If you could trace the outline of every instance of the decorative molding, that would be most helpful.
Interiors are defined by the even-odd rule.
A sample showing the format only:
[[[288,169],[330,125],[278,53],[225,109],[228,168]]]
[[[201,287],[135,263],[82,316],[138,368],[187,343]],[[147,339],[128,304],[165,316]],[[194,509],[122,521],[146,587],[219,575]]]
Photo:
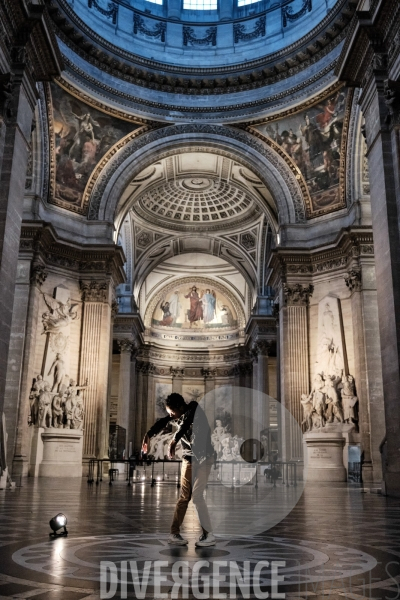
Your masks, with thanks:
[[[284,28],[287,26],[288,21],[293,22],[304,16],[307,12],[311,12],[312,8],[312,0],[303,0],[303,5],[301,9],[297,13],[293,13],[293,6],[288,6],[282,7],[281,13],[282,17],[282,24]]]
[[[97,0],[88,0],[88,8],[95,8],[99,13],[108,18],[111,18],[114,26],[117,22],[118,8],[119,9],[118,5],[113,2],[108,2],[108,8],[107,10],[101,7]]]
[[[109,281],[90,280],[88,281],[80,280],[79,284],[82,300],[84,302],[97,302],[104,303],[108,301]]]
[[[139,33],[157,39],[160,38],[161,43],[165,43],[166,23],[161,21],[157,21],[153,29],[148,29],[145,24],[144,20],[135,10],[133,13],[133,22],[134,20],[133,32],[136,36]]]
[[[347,286],[351,292],[356,291],[362,291],[362,274],[361,269],[357,268],[353,268],[347,272],[344,276],[345,282]]]
[[[183,46],[188,46],[188,44],[202,46],[208,45],[217,46],[217,27],[213,27],[207,28],[205,33],[205,37],[201,38],[195,37],[194,32],[194,28],[187,26],[183,26]]]
[[[234,43],[236,44],[242,41],[251,41],[260,37],[264,37],[266,34],[266,15],[262,15],[256,22],[253,31],[247,32],[245,26],[240,23],[235,23],[233,26]]]
[[[165,119],[166,111],[183,111],[192,114],[200,114],[204,115],[211,114],[202,118],[215,120],[216,106],[209,107],[201,105],[189,107],[183,104],[166,104],[162,102],[143,99],[115,88],[107,85],[95,78],[90,76],[87,72],[79,68],[65,56],[64,60],[68,68],[70,76],[75,76],[78,85],[82,85],[82,80],[89,86],[99,89],[103,92],[98,92],[107,99],[109,95],[113,97],[117,96],[123,102],[130,102],[137,105],[141,111],[143,106],[148,107],[161,118]],[[268,96],[268,104],[275,102],[292,105],[294,94],[302,92],[307,100],[307,91],[312,84],[316,84],[322,79],[333,72],[336,65],[336,59],[308,79],[291,88],[291,96],[287,97],[287,90]],[[185,88],[175,88],[171,86],[170,92],[178,94],[183,93],[195,95],[200,95],[222,93],[234,93],[262,87],[255,82],[250,85],[241,85],[237,87],[221,88],[212,88],[205,90],[192,86]],[[228,113],[248,110],[254,108],[264,107],[267,103],[265,97],[254,101],[222,105],[218,107],[218,112]],[[281,71],[268,79],[268,85],[281,81],[288,75]],[[102,64],[98,67],[114,76],[115,74],[106,64]],[[131,80],[122,74],[120,79]],[[310,67],[316,62],[310,58]],[[155,84],[152,89],[159,89]],[[275,113],[274,120],[279,116]]]
[[[310,284],[308,286],[304,286],[301,284],[295,284],[291,286],[284,284],[283,287],[283,292],[284,296],[285,306],[308,306],[309,302],[309,299],[312,295],[314,288],[314,286]]]

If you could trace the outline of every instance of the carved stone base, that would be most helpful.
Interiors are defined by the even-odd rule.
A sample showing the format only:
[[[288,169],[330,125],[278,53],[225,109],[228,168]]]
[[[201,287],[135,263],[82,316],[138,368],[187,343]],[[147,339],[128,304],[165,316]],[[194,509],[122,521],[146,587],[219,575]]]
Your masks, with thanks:
[[[83,446],[82,442],[83,434],[82,430],[48,428],[41,433],[41,437],[43,442],[43,459],[39,466],[38,473],[38,477],[82,477],[82,452]]]
[[[306,451],[305,476],[307,481],[332,482],[343,482],[347,480],[347,475],[343,460],[343,448],[345,444],[345,439],[341,432],[326,432],[322,433],[308,433],[304,435],[304,440],[306,447]]]

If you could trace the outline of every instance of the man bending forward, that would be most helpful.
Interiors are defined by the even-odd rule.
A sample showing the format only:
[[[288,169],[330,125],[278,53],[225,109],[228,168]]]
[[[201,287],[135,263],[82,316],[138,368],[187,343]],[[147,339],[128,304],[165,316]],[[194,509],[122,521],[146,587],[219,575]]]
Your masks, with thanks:
[[[215,545],[215,538],[212,533],[212,528],[204,494],[213,461],[214,450],[212,446],[210,428],[205,414],[197,402],[193,401],[187,404],[181,394],[171,393],[166,400],[166,409],[168,416],[157,421],[145,435],[142,446],[143,453],[148,453],[150,438],[163,430],[169,422],[175,421],[178,427],[170,444],[169,449],[170,458],[174,459],[176,445],[180,440],[183,450],[181,476],[181,493],[177,502],[171,526],[171,532],[168,543],[175,545],[185,545],[189,542],[180,535],[180,528],[184,519],[190,499],[192,499],[196,509],[203,532],[195,544],[198,547],[210,546]]]

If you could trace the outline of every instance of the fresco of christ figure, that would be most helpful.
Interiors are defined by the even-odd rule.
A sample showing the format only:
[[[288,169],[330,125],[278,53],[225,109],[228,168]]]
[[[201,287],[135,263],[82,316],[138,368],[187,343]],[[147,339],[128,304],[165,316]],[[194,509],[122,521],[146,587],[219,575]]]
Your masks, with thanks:
[[[193,286],[191,290],[188,295],[185,295],[185,298],[190,300],[190,307],[188,311],[188,316],[190,327],[194,324],[198,325],[197,324],[198,321],[203,319],[203,312],[202,303],[198,294],[196,286]]]

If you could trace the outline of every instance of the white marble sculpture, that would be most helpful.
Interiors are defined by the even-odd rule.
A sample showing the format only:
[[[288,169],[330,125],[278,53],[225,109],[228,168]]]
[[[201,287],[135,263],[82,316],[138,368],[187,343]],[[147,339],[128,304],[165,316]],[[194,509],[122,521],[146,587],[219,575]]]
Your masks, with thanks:
[[[50,296],[50,295],[43,293],[44,300],[47,306],[52,311],[43,313],[42,317],[43,329],[43,333],[58,333],[62,329],[68,326],[70,323],[78,318],[77,308],[79,304],[72,304],[69,298],[65,303]]]
[[[68,387],[61,383],[53,382],[53,386],[60,389],[53,391],[49,382],[43,379],[42,375],[37,375],[33,383],[30,395],[30,414],[28,418],[28,423],[39,427],[46,428],[83,429],[84,411],[83,399],[79,394],[80,390],[88,389],[89,385],[77,386],[75,380],[71,379]]]
[[[302,394],[300,400],[303,411],[303,417],[302,426],[304,431],[309,431],[324,428],[328,424],[338,427],[345,423],[354,425],[357,428],[357,412],[356,407],[358,399],[355,393],[355,386],[354,379],[351,375],[347,375],[342,372],[340,377],[330,376],[332,375],[317,374],[314,379],[313,387],[309,395]]]

